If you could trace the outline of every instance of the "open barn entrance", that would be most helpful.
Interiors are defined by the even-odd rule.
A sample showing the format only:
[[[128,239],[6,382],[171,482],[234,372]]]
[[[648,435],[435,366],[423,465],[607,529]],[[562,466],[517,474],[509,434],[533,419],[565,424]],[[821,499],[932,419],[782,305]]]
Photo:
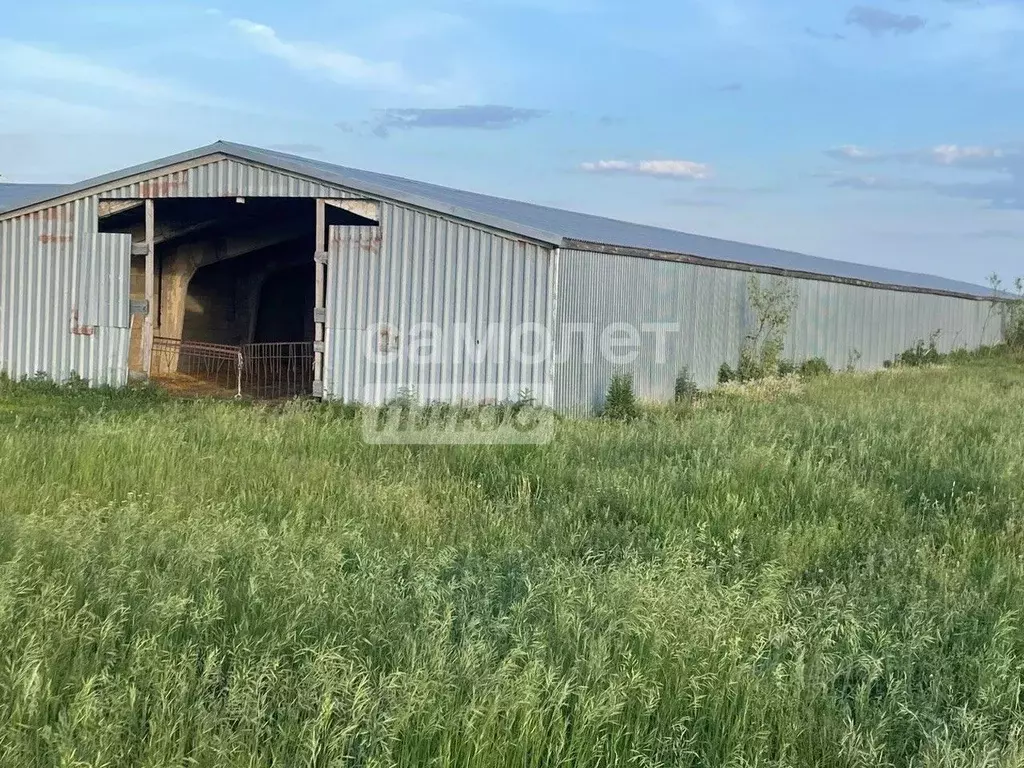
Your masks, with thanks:
[[[317,200],[307,198],[183,198],[152,201],[153,280],[151,308],[146,301],[146,212],[142,201],[105,201],[101,208],[100,232],[131,232],[134,240],[131,293],[133,312],[129,368],[135,376],[148,377],[171,388],[199,394],[230,394],[269,398],[312,394],[314,381],[317,226]],[[364,226],[375,222],[333,205],[320,225],[350,224]],[[147,344],[143,320],[150,311],[153,341]]]

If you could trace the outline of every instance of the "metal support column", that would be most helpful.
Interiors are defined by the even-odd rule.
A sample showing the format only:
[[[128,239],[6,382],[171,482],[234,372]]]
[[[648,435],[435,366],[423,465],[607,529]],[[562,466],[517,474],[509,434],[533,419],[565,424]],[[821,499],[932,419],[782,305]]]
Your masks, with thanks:
[[[143,330],[143,340],[142,347],[144,371],[147,377],[151,374],[154,332],[155,294],[155,221],[154,203],[153,199],[146,199],[145,204],[145,245],[146,249],[145,260],[145,295],[147,304]]]
[[[316,216],[315,288],[314,317],[314,357],[313,396],[323,398],[324,392],[323,375],[324,371],[326,296],[325,291],[327,262],[326,223],[326,201],[319,198],[316,202]]]

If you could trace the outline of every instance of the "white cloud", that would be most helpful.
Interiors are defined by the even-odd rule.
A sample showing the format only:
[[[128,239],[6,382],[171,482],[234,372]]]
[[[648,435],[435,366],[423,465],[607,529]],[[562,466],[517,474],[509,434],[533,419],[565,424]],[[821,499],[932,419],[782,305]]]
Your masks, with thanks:
[[[656,160],[638,161],[601,160],[593,162],[585,162],[581,164],[580,169],[588,172],[609,173],[618,173],[682,179],[701,180],[710,178],[714,175],[713,168],[707,164],[684,160]]]
[[[445,82],[417,82],[401,63],[393,61],[373,61],[345,51],[310,42],[293,42],[282,39],[272,27],[245,19],[237,18],[230,21],[231,26],[242,33],[258,51],[282,60],[296,70],[321,75],[339,84],[367,89],[424,95],[438,95],[448,90],[450,84]]]
[[[926,177],[919,179],[894,179],[872,176],[848,176],[832,173],[823,176],[833,178],[833,185],[861,189],[914,189],[929,190],[951,197],[986,202],[991,208],[1007,210],[1024,210],[1024,148],[1020,145],[989,146],[945,144],[923,149],[883,152],[847,146],[825,152],[831,157],[851,162],[888,163],[932,170]],[[947,177],[956,179],[961,171],[982,172],[989,177],[981,181],[946,181]]]
[[[853,161],[873,161],[879,159],[879,152],[854,145],[844,145],[844,146],[831,150],[826,153],[839,159],[843,159]]]
[[[999,147],[991,147],[976,145],[966,145],[946,144],[922,149],[895,151],[881,151],[853,145],[847,145],[826,151],[827,155],[835,159],[852,162],[865,163],[878,163],[897,162],[917,165],[991,169],[1002,167],[1007,159],[1018,154]]]
[[[838,188],[845,188],[859,190],[871,190],[902,191],[928,189],[928,185],[914,180],[874,175],[854,175],[830,174],[825,176],[832,179],[830,186]]]
[[[12,40],[0,39],[0,72],[15,80],[67,84],[114,92],[144,103],[166,102],[204,106],[235,107],[231,102],[168,80],[140,75],[73,54],[59,52]]]
[[[930,155],[936,163],[943,165],[967,164],[980,161],[995,160],[1004,157],[1004,151],[999,148],[978,146],[941,145],[930,149]]]

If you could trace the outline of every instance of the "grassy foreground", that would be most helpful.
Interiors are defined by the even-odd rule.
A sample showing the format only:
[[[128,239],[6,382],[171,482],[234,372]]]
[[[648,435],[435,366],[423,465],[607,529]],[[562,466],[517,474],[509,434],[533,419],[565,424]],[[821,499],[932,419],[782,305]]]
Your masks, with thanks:
[[[56,392],[39,385],[0,387],[0,766],[438,766],[1021,765],[1024,755],[1024,363],[1002,357],[947,367],[821,379],[778,397],[722,396],[681,419],[668,414],[625,425],[597,421],[562,423],[555,443],[541,448],[367,447],[357,425],[330,408],[171,401],[148,393]]]

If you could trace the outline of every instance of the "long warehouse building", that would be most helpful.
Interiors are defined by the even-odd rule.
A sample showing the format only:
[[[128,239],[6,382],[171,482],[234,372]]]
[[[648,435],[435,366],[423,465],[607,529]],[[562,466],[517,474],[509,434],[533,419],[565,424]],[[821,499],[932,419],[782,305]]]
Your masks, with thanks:
[[[125,385],[132,377],[212,373],[247,382],[261,370],[260,386],[371,405],[411,393],[421,401],[472,402],[513,400],[526,391],[544,404],[565,412],[586,413],[600,406],[615,372],[630,372],[639,398],[668,401],[684,368],[700,386],[712,386],[723,363],[735,366],[755,318],[747,284],[752,273],[767,284],[788,283],[797,299],[785,331],[785,357],[797,361],[823,356],[832,367],[878,368],[917,341],[937,337],[941,351],[998,343],[1003,332],[991,291],[976,285],[925,275],[818,258],[487,196],[224,142],[70,185],[0,185],[0,370],[15,379],[41,374],[61,381],[77,375],[96,385]],[[286,390],[271,387],[274,377],[288,379]]]

